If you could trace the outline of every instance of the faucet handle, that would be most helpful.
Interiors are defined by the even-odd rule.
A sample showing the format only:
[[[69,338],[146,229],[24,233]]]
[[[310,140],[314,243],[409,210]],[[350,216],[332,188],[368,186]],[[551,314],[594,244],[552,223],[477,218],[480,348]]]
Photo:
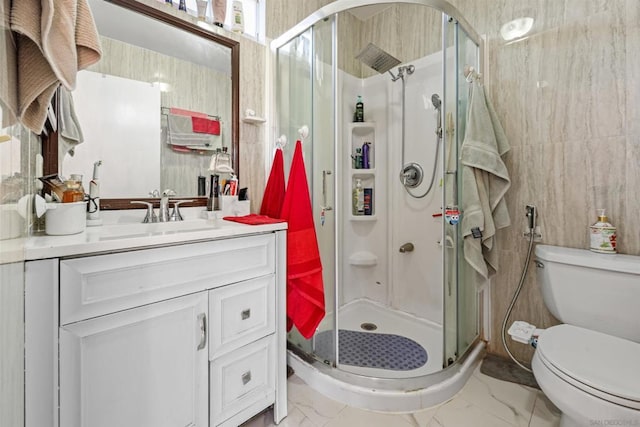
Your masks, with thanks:
[[[151,191],[147,194],[151,197],[153,197],[155,198],[160,196],[159,190],[155,189]]]
[[[158,222],[158,218],[155,213],[153,209],[153,204],[149,202],[143,201],[130,201],[131,204],[142,204],[147,206],[147,211],[146,215],[141,223]]]
[[[169,189],[165,189],[162,193],[163,198],[164,197],[171,196],[175,196],[176,194],[174,190]]]
[[[175,202],[174,200],[174,205],[172,213],[169,219],[171,221],[181,221],[184,219],[183,218],[180,212],[179,207],[180,204],[189,202],[193,202],[193,200],[176,200]]]

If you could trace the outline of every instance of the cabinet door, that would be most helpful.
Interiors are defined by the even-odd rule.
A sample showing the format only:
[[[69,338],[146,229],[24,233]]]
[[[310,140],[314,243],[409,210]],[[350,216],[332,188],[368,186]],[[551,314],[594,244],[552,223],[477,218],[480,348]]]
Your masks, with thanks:
[[[68,325],[60,328],[60,425],[67,427],[169,427],[206,426],[208,417],[208,400],[206,322],[208,303],[206,291]]]

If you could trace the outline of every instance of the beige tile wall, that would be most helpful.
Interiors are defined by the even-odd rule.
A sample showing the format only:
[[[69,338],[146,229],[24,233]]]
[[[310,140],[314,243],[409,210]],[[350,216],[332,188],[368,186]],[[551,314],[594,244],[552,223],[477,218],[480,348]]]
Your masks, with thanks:
[[[490,352],[505,354],[499,342],[500,323],[519,278],[528,245],[521,235],[525,226],[524,205],[530,203],[538,205],[544,243],[580,248],[588,247],[587,227],[595,221],[595,208],[607,208],[612,222],[618,226],[620,252],[640,255],[640,199],[637,195],[640,187],[639,111],[640,87],[638,83],[640,59],[637,53],[640,46],[640,3],[634,0],[587,1],[575,0],[481,0],[457,0],[453,1],[480,34],[487,34],[489,54],[487,85],[513,148],[506,158],[512,179],[512,186],[506,197],[514,226],[499,233],[503,270],[494,278],[492,308],[493,324]],[[556,322],[545,308],[535,276],[535,267],[531,266],[525,287],[512,316],[545,328]],[[500,25],[524,15],[536,19],[528,39],[509,44],[499,37]],[[513,343],[512,348],[521,359],[529,361],[533,351]]]

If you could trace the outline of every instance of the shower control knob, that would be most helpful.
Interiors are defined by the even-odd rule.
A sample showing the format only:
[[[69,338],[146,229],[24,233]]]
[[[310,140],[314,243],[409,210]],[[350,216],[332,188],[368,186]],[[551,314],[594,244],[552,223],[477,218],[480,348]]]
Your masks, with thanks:
[[[414,250],[414,246],[413,243],[405,243],[399,248],[399,252],[402,253],[411,252]]]

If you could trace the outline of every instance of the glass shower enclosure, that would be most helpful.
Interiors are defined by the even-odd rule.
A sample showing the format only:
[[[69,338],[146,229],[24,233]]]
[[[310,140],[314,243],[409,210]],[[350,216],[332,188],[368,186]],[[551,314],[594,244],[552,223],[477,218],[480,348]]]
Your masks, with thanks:
[[[275,70],[276,126],[273,140],[284,141],[285,171],[292,158],[296,139],[301,139],[312,199],[315,224],[323,267],[326,313],[313,338],[307,340],[293,328],[288,337],[290,348],[310,359],[359,376],[388,379],[423,377],[442,370],[458,361],[479,338],[479,295],[464,261],[463,242],[454,214],[464,193],[459,177],[458,150],[464,138],[470,86],[465,74],[472,68],[480,71],[480,44],[477,35],[448,14],[429,6],[427,1],[375,3],[337,12],[315,21],[311,17],[274,42]],[[372,333],[377,340],[388,337],[392,343],[414,344],[424,350],[424,367],[403,370],[406,361],[392,359],[389,366],[375,366],[375,361],[361,362],[351,346],[355,340],[369,339]],[[399,61],[388,72],[378,73],[356,58],[370,42]],[[425,175],[412,196],[401,176],[402,160],[417,164]],[[353,204],[357,186],[368,190],[368,211],[358,211]],[[358,94],[364,98],[365,122],[354,123],[354,105]],[[413,16],[430,26],[396,26],[398,18]],[[423,198],[414,197],[425,189],[433,172],[435,185]],[[364,145],[368,144],[368,168],[358,162]],[[387,40],[380,27],[395,34]],[[438,107],[428,99],[442,99],[442,105]],[[384,346],[384,339],[374,345]]]

